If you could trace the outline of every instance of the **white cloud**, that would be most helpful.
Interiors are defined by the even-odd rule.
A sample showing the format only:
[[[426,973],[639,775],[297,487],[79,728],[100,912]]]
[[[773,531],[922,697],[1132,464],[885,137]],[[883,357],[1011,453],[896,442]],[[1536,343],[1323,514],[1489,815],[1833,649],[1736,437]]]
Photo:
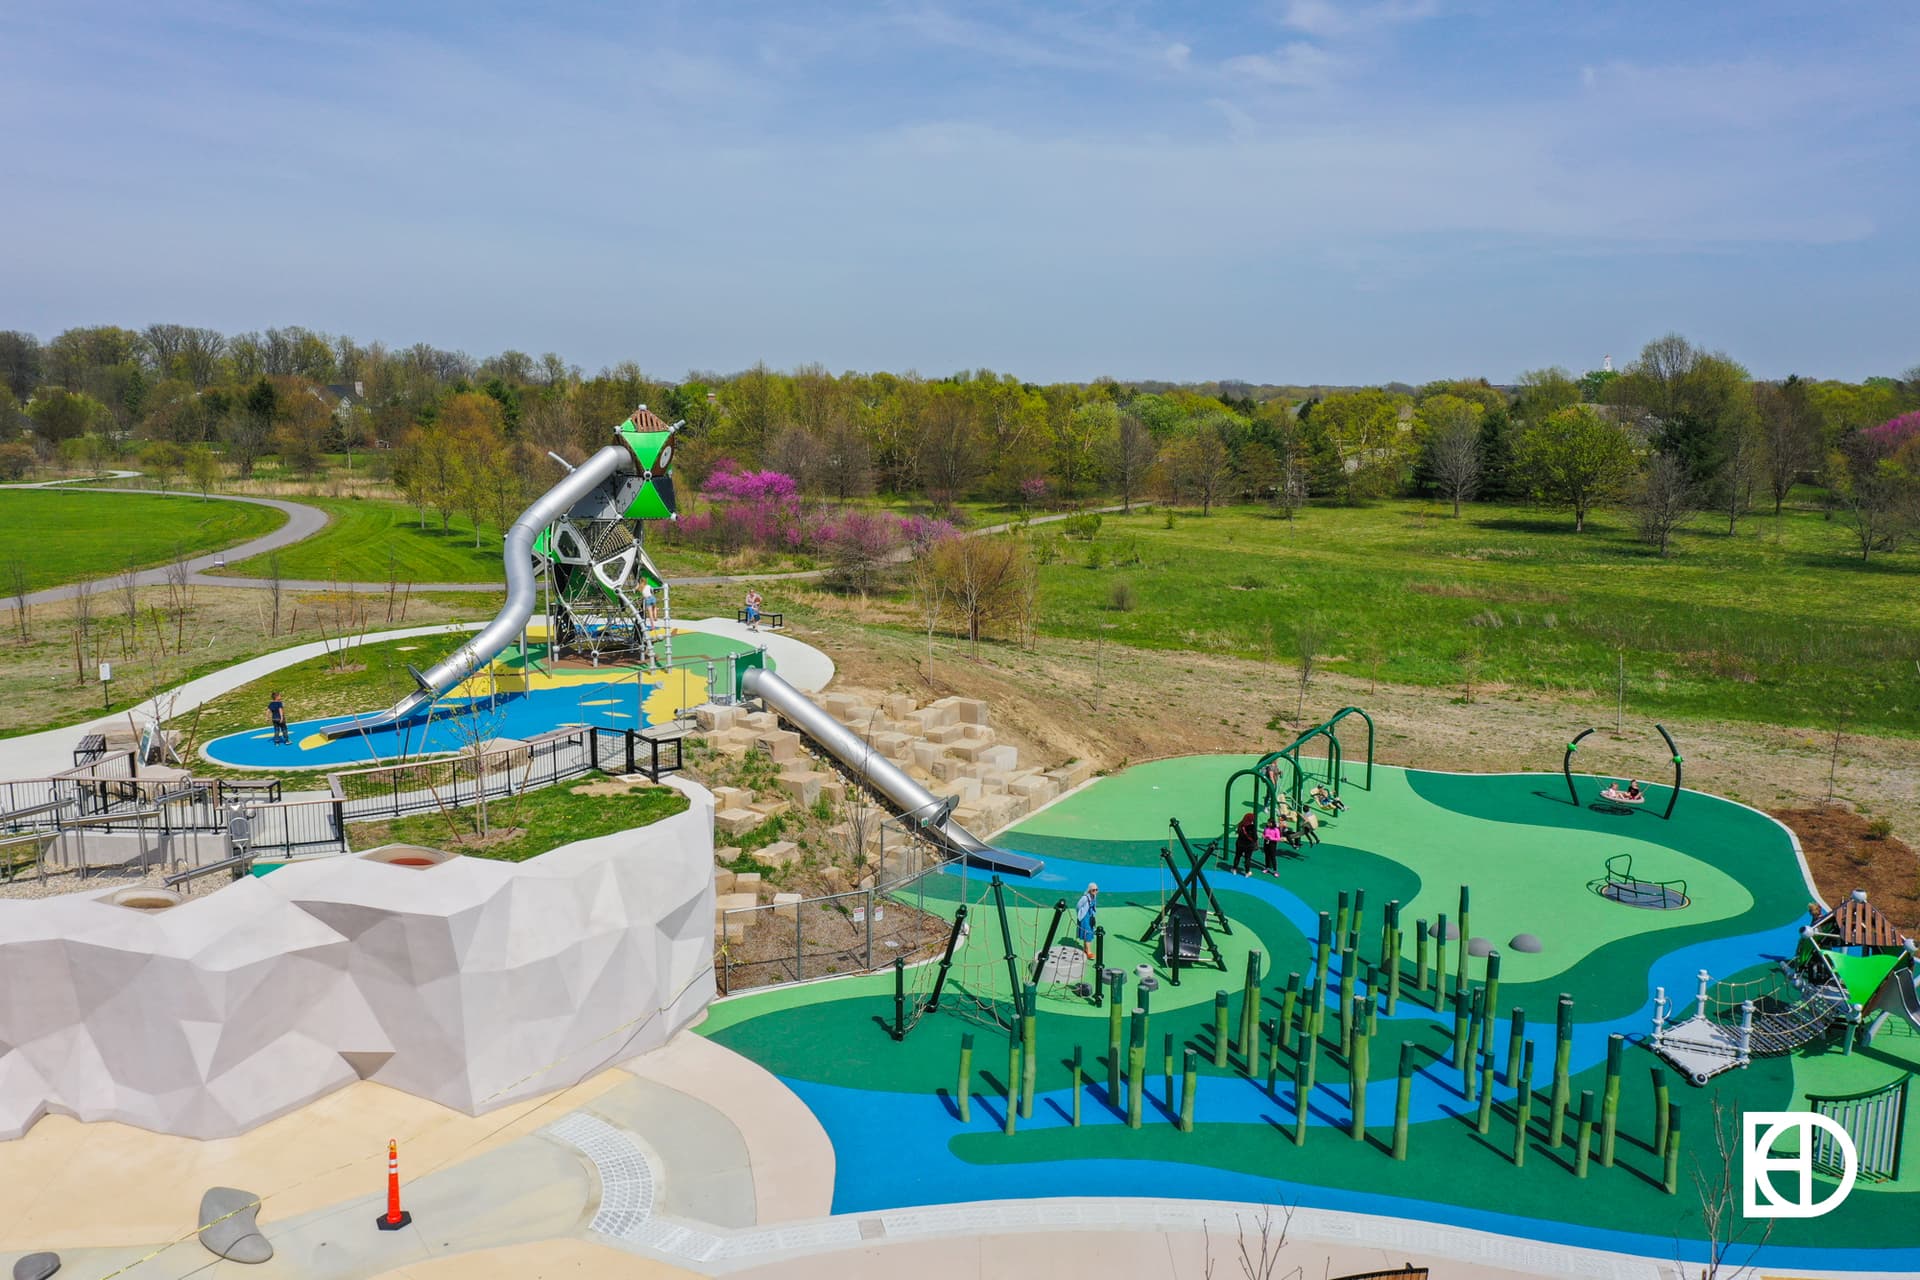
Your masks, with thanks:
[[[1296,40],[1269,54],[1240,55],[1227,59],[1222,65],[1226,72],[1270,85],[1290,87],[1317,87],[1327,83],[1339,60],[1318,46]]]
[[[1177,71],[1185,71],[1190,67],[1192,49],[1184,43],[1176,42],[1167,46],[1163,53],[1166,62]]]
[[[1438,9],[1437,0],[1383,0],[1372,4],[1336,3],[1332,0],[1290,0],[1281,18],[1282,25],[1309,35],[1324,38],[1342,36],[1421,20],[1434,15]]]

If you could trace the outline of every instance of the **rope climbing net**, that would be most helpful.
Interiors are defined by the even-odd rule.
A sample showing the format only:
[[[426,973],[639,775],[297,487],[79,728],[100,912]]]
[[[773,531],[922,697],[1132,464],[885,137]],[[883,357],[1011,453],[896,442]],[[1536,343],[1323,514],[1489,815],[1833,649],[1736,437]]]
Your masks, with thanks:
[[[1077,978],[1066,973],[1066,965],[1042,961],[1050,945],[1057,954],[1064,946],[1074,948],[1071,910],[1060,910],[1061,900],[1044,900],[1003,883],[965,877],[953,935],[942,955],[914,967],[908,976],[904,1028],[909,1031],[931,1012],[951,1013],[967,1021],[1011,1031],[1018,1027],[1019,1016],[1016,995],[1032,982],[1051,995]]]

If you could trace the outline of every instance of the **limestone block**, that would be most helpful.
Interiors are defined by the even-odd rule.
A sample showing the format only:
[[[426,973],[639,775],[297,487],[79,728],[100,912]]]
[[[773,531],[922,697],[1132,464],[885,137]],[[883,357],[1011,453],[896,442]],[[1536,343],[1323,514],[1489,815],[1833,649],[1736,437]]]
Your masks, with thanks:
[[[768,844],[756,852],[755,857],[765,865],[776,868],[784,867],[798,860],[803,855],[797,844],[791,841],[779,841]]]
[[[818,704],[831,715],[844,723],[849,722],[856,714],[861,702],[856,696],[843,692],[835,692],[822,695],[818,698]]]
[[[820,798],[822,784],[829,775],[809,770],[782,773],[779,779],[779,786],[794,803],[804,808],[812,807]]]
[[[943,748],[929,742],[913,742],[910,759],[911,764],[921,769],[930,771],[934,762],[943,755]]]
[[[950,756],[942,755],[934,760],[929,771],[936,780],[949,781],[960,776],[960,770],[965,767],[965,763]]]
[[[736,873],[726,868],[717,868],[714,874],[714,885],[716,897],[734,892]]]
[[[739,943],[745,940],[748,923],[753,917],[742,916],[728,919],[719,930],[720,936],[728,943]]]
[[[1094,775],[1094,764],[1089,760],[1076,760],[1063,766],[1055,772],[1061,776],[1067,788],[1076,787],[1090,780]]]
[[[717,916],[729,911],[748,909],[758,906],[758,896],[756,892],[740,889],[740,883],[746,876],[736,877],[734,891],[724,894],[717,894],[715,900],[715,911]],[[759,873],[751,873],[757,880]]]
[[[989,725],[963,722],[959,726],[963,740],[984,742],[990,744],[995,740],[995,735],[993,730]]]
[[[721,834],[732,837],[740,836],[757,828],[765,819],[765,815],[755,810],[746,808],[733,808],[716,812],[713,820],[715,830]]]
[[[756,747],[776,762],[785,762],[799,758],[802,754],[801,738],[796,732],[774,729],[759,732],[755,740]]]
[[[756,903],[764,889],[764,878],[761,872],[746,872],[737,875],[735,883],[735,894],[752,894]]]
[[[769,798],[762,800],[756,801],[751,811],[761,816],[763,821],[789,812],[792,808],[791,802],[783,798]]]
[[[977,762],[983,752],[991,748],[992,744],[975,739],[962,739],[951,744],[946,748],[953,756],[970,764]]]
[[[714,749],[732,758],[742,757],[752,748],[754,741],[752,731],[737,727],[714,734],[709,740]]]
[[[715,787],[713,791],[716,809],[723,810],[749,807],[753,803],[754,795],[750,790],[734,787]]]
[[[890,693],[881,698],[881,706],[887,716],[896,720],[904,720],[917,708],[913,696],[903,693]]]
[[[778,719],[774,713],[766,711],[744,712],[738,722],[741,727],[756,733],[774,731],[778,730]]]
[[[910,713],[906,718],[920,726],[921,735],[926,736],[934,729],[958,723],[958,718],[952,707],[941,707],[936,705],[923,708]]]
[[[716,863],[730,864],[739,860],[742,850],[737,846],[723,846],[716,848],[714,856]]]
[[[1058,783],[1042,773],[1012,781],[1010,788],[1010,793],[1027,797],[1034,807],[1053,799],[1058,793]]]
[[[743,714],[739,707],[722,707],[709,705],[695,708],[695,721],[699,729],[709,733],[732,729],[738,724]]]
[[[931,705],[938,707],[951,708],[959,722],[977,725],[984,725],[988,723],[988,707],[984,700],[954,696],[949,696],[938,700]]]
[[[848,791],[848,784],[837,774],[822,774],[821,793],[830,803],[837,806],[845,802]]]
[[[796,919],[798,906],[804,896],[796,892],[782,892],[774,894],[773,903],[773,916],[789,920]]]
[[[964,735],[962,726],[956,723],[934,727],[927,730],[924,736],[927,741],[939,744],[944,746],[961,741]]]
[[[979,780],[982,784],[983,793],[990,795],[1005,795],[1008,790],[1008,778],[1005,773],[997,771],[990,771],[981,773]]]
[[[913,741],[905,735],[891,732],[875,733],[872,739],[873,746],[882,756],[895,761],[904,761],[910,759]]]
[[[950,796],[957,797],[963,805],[978,799],[982,793],[980,783],[976,778],[956,776],[935,789],[935,794],[944,797]]]
[[[828,893],[841,893],[847,890],[851,882],[851,874],[845,867],[829,866],[821,870],[820,880]]]
[[[1018,749],[1009,745],[1000,745],[981,752],[979,757],[980,762],[998,771],[1010,772],[1018,768]]]

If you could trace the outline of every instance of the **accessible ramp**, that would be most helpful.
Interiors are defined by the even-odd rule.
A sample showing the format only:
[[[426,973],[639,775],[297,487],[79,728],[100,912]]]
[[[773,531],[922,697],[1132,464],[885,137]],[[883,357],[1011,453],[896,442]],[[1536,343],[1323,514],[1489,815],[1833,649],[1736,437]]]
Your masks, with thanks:
[[[974,867],[1005,874],[1032,876],[1043,870],[1042,858],[996,847],[977,838],[951,817],[951,803],[934,795],[776,673],[757,667],[748,667],[740,672],[740,690],[744,695],[759,698],[827,752],[855,777],[893,804],[904,819],[912,822],[930,839]]]

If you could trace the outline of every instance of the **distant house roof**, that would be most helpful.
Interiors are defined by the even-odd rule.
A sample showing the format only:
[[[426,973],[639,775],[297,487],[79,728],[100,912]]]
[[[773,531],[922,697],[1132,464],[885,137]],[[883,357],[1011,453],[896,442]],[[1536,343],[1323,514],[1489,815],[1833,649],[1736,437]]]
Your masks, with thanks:
[[[326,384],[324,389],[335,401],[351,399],[356,401],[364,398],[364,385],[362,381],[357,380],[351,383]]]

